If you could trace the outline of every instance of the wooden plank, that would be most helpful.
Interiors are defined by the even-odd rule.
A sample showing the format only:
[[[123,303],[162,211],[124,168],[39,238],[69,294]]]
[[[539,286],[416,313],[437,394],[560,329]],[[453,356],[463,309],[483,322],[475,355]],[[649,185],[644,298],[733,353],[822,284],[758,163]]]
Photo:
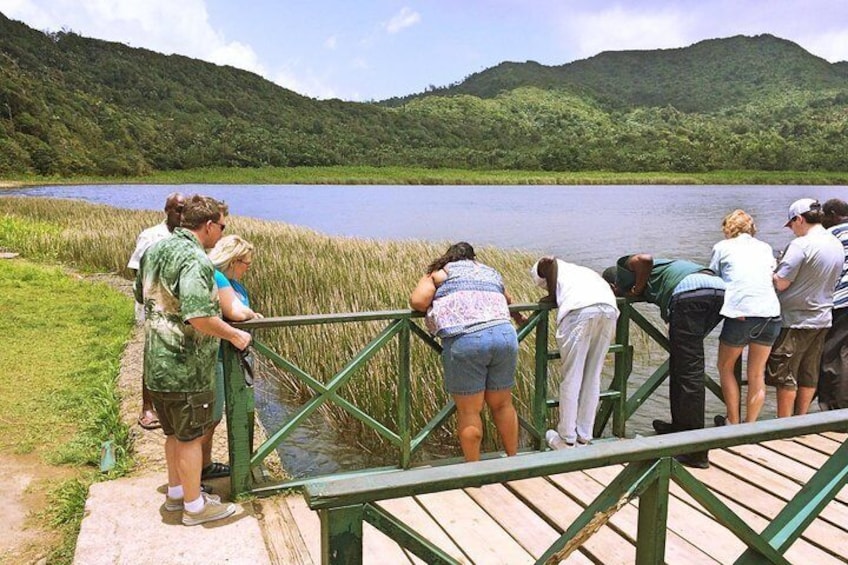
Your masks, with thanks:
[[[311,511],[307,505],[302,495],[285,496],[285,501],[305,543],[314,563],[321,563],[321,539],[320,520],[316,512]]]
[[[818,565],[843,563],[843,561],[826,552],[801,537],[786,551],[785,556],[793,563],[814,563]],[[720,493],[714,493],[732,511],[743,520],[755,531],[760,532],[768,525],[769,521],[761,516]],[[679,486],[672,481],[670,491],[672,495],[701,512],[710,519],[715,520],[707,511]],[[615,466],[593,470],[594,474],[602,475],[606,473],[607,477],[602,477],[602,481],[612,480],[617,473]],[[707,545],[706,550],[711,552],[715,550],[716,544],[713,544],[711,539],[708,538],[708,546],[703,539],[689,540],[694,544]],[[719,527],[722,526],[716,522]]]
[[[693,530],[708,524],[716,524],[690,507],[670,500],[666,543],[665,560],[669,563],[697,563],[714,564],[717,560],[722,562],[721,556],[712,551],[713,555],[709,555],[685,539],[686,535],[671,525],[686,524],[685,529]],[[603,473],[603,480],[596,479],[593,471],[602,471],[609,468],[597,469],[551,476],[550,479],[568,492],[584,506],[588,506],[617,475],[621,468],[615,469],[610,473]],[[624,506],[611,517],[610,524],[634,544],[638,535],[638,502],[634,501]],[[712,539],[720,553],[731,551],[735,545],[738,550],[731,555],[736,558],[746,546],[731,534],[725,539],[693,534],[689,539]]]
[[[302,496],[286,496],[286,502],[305,542],[314,563],[321,563],[321,539],[320,520],[317,513],[309,509]],[[383,559],[389,559],[384,562],[399,563],[410,563],[410,560],[402,549],[392,540],[388,538],[368,523],[363,523],[363,559],[366,563],[379,562]]]
[[[390,563],[399,565],[412,563],[406,552],[395,542],[373,526],[367,522],[363,524],[363,559],[364,563]],[[422,562],[416,559],[417,564]]]
[[[818,565],[832,564],[836,565],[844,562],[833,555],[812,544],[802,537],[797,540],[785,553],[785,557],[792,563],[814,563]],[[717,492],[718,498],[732,511],[746,522],[754,531],[762,532],[769,523],[767,519],[741,505],[737,502]],[[696,502],[681,488],[675,485],[673,489],[676,496],[698,508],[703,508]]]
[[[668,506],[668,521],[667,528],[696,547],[704,547],[703,540],[709,540],[709,546],[705,548],[711,558],[721,563],[733,563],[742,553],[747,546],[731,532],[714,520],[711,516],[700,510],[700,505],[694,509],[691,504],[686,504],[676,496],[670,496]],[[585,473],[599,482],[607,483],[616,477],[621,468],[611,467],[605,467],[597,469],[589,469]],[[668,491],[673,495],[679,488],[673,482]],[[666,560],[671,563],[675,562],[666,554]]]
[[[820,435],[822,435],[840,443],[844,443],[848,437],[848,433],[832,432],[824,432]]]
[[[546,518],[548,522],[556,525],[560,532],[564,532],[582,512],[583,508],[552,483],[541,477],[510,482],[508,488],[524,499],[533,510]],[[636,547],[606,524],[583,543],[582,548],[590,558],[604,564],[631,564],[635,562]]]
[[[768,519],[774,518],[785,506],[785,502],[768,492],[764,491],[753,485],[747,483],[719,468],[712,468],[707,470],[691,469],[691,473],[699,480],[708,485],[711,490],[716,493],[721,493]],[[802,535],[807,540],[835,552],[836,555],[848,555],[848,535],[842,530],[817,517],[811,522]]]
[[[769,469],[736,454],[723,450],[714,450],[711,454],[711,462],[736,477],[760,488],[787,502],[793,498],[801,489],[801,485]],[[837,527],[848,528],[848,506],[838,501],[833,501],[822,510],[820,517]]]
[[[286,496],[277,496],[269,498],[257,500],[253,503],[261,508],[263,538],[268,549],[270,558],[273,563],[296,563],[306,565],[312,565],[316,563],[305,542],[298,527],[298,524],[285,501]],[[288,495],[292,496],[298,496],[302,499],[302,495]]]
[[[378,505],[382,508],[416,531],[422,536],[461,563],[471,563],[468,559],[441,527],[421,506],[414,498],[410,497],[382,501]]]
[[[729,448],[730,451],[757,462],[762,465],[767,467],[778,473],[802,484],[806,483],[814,475],[816,470],[793,459],[758,445],[742,445]],[[848,503],[848,487],[844,487],[835,497],[839,502]]]
[[[510,532],[517,542],[536,559],[542,556],[555,541],[559,538],[560,534],[539,516],[535,513],[503,485],[494,484],[478,488],[466,489],[467,494],[472,498],[495,520],[506,530]],[[579,551],[574,551],[564,563],[587,564],[593,563]]]
[[[787,439],[785,440],[777,440],[767,441],[760,443],[765,447],[771,449],[778,453],[782,454],[808,466],[818,469],[824,464],[829,456],[791,440]]]
[[[445,531],[462,549],[473,563],[499,563],[508,564],[533,562],[531,556],[479,506],[461,489],[420,495],[416,498],[433,518],[442,526]]]
[[[826,454],[831,455],[841,446],[841,442],[836,441],[820,434],[811,434],[794,438],[795,441]]]

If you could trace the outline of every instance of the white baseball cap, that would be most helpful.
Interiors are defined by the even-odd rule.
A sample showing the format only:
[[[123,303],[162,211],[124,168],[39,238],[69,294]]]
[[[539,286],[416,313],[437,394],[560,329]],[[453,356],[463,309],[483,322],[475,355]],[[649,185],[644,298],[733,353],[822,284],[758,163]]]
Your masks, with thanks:
[[[813,209],[819,209],[822,207],[816,199],[808,198],[803,198],[793,202],[788,211],[788,220],[785,224],[785,227],[789,227],[793,220],[797,217]]]

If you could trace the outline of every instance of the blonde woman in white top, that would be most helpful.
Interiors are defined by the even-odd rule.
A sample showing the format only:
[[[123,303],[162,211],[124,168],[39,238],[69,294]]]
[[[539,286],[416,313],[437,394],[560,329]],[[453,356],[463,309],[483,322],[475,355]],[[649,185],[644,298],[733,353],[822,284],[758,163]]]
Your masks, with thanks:
[[[726,216],[722,223],[722,230],[726,239],[715,244],[709,267],[726,282],[724,304],[720,312],[725,319],[721,330],[717,365],[726,409],[726,417],[716,416],[715,421],[717,425],[740,423],[740,389],[733,370],[744,349],[748,346],[747,375],[746,422],[756,421],[765,401],[765,365],[772,347],[780,331],[780,306],[772,281],[772,277],[776,262],[771,246],[753,237],[757,230],[752,217],[738,208]]]

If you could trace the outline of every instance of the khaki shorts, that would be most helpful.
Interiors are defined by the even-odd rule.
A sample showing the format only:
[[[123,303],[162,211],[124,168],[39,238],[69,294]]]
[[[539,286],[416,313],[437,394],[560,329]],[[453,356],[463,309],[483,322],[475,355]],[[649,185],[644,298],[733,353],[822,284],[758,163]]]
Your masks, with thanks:
[[[818,380],[823,344],[829,328],[812,329],[790,328],[782,328],[769,356],[766,367],[765,384],[781,388],[796,389],[800,386],[816,388]]]
[[[215,391],[189,392],[191,393],[150,391],[152,401],[160,420],[163,431],[166,436],[175,435],[178,440],[186,442],[191,441],[201,436],[212,426],[215,397]]]

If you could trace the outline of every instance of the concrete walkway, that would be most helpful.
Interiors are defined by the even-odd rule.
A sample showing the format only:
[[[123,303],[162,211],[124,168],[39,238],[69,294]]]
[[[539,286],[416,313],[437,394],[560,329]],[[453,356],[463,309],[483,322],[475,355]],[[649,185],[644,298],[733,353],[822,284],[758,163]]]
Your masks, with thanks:
[[[253,502],[239,504],[236,514],[224,520],[190,527],[181,525],[181,512],[167,512],[162,508],[165,498],[165,476],[158,473],[99,483],[91,486],[74,559],[76,565],[113,565],[117,564],[148,565],[207,565],[220,563],[270,565],[272,561],[266,548],[259,520],[253,511]],[[228,478],[208,482],[223,499],[227,499]]]
[[[164,511],[167,476],[164,454],[165,437],[161,430],[143,430],[136,421],[141,403],[141,371],[143,348],[143,336],[140,328],[136,328],[122,356],[118,385],[122,395],[122,418],[130,427],[136,465],[129,475],[119,479],[94,484],[90,489],[73,562],[79,565],[211,565],[221,563],[261,565],[284,562],[277,558],[270,558],[261,527],[268,513],[261,503],[249,501],[239,505],[236,514],[224,520],[190,527],[181,525],[181,513]],[[224,462],[228,460],[226,421],[216,429],[213,444],[213,460]],[[229,477],[206,481],[224,501],[230,500]]]

